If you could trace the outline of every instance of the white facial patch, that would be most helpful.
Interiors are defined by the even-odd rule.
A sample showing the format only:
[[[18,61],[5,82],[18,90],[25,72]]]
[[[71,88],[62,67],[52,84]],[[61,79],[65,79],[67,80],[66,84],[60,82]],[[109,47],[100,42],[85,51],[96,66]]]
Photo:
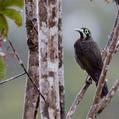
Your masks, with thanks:
[[[83,38],[85,39],[86,38],[86,34],[85,34],[83,29],[80,29],[80,30],[83,34]],[[81,37],[81,36],[80,35],[80,37]]]
[[[83,29],[75,29],[75,31],[79,32],[80,31],[83,35],[84,40],[86,38],[86,34],[85,34]],[[80,36],[79,38],[81,38],[81,33]]]

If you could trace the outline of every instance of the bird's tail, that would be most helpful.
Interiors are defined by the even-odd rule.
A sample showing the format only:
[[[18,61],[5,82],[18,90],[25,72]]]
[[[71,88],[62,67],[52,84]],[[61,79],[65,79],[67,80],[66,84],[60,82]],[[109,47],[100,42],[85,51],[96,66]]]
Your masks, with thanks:
[[[105,82],[104,86],[102,90],[101,97],[102,98],[107,95],[108,91],[107,83]],[[97,113],[100,114],[102,112],[104,108],[102,106],[98,111]]]
[[[101,72],[97,72],[99,73],[92,73],[94,74],[90,73],[92,74],[90,75],[93,80],[95,81],[97,87],[100,75]],[[108,87],[106,81],[105,82],[104,86],[102,90],[101,97],[102,98],[108,94]],[[98,113],[102,112],[103,108],[101,108],[98,112]]]
[[[97,87],[100,75],[101,72],[96,72],[92,74],[91,75],[92,78],[95,82]],[[105,82],[103,89],[102,88],[101,98],[107,95],[108,91],[108,87],[106,81]]]

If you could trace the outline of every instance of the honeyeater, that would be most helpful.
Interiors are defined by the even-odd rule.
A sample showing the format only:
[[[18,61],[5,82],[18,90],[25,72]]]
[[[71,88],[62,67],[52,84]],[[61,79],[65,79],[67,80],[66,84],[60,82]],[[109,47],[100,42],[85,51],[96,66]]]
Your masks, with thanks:
[[[97,86],[101,72],[102,71],[103,63],[100,50],[97,44],[93,39],[91,35],[91,33],[89,29],[87,28],[83,28],[76,30],[80,35],[80,36],[77,41],[76,41],[74,45],[75,57],[76,61],[80,66],[82,69],[86,71],[91,78],[95,81],[96,85]],[[102,90],[101,97],[106,96],[108,92],[108,90],[106,82],[105,82],[104,86]]]

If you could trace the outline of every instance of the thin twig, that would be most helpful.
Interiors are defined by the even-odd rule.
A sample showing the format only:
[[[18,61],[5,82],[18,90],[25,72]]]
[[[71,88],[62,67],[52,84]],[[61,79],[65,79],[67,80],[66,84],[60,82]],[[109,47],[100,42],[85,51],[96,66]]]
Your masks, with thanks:
[[[115,50],[118,38],[119,32],[119,12],[118,10],[118,15],[116,16],[118,16],[116,21],[117,21],[115,26],[114,27],[113,31],[111,32],[113,32],[113,36],[110,36],[112,40],[110,43],[110,45],[107,49],[107,51],[106,49],[107,53],[106,58],[105,58],[103,67],[100,77],[97,88],[95,98],[94,96],[93,104],[92,104],[87,116],[87,119],[94,119],[96,115],[95,116],[95,111],[93,111],[93,107],[95,107],[95,105],[99,103],[100,99],[100,97],[102,90],[103,87],[105,82],[105,78],[108,70],[108,67],[111,61],[113,53],[115,52]]]
[[[12,42],[8,39],[9,44],[13,51],[16,57],[16,58],[23,69],[26,74],[33,85],[34,87],[42,98],[47,105],[47,100],[46,102],[45,98],[41,93],[37,86],[33,80],[30,76],[25,67],[23,63],[15,49]]]
[[[77,95],[74,100],[66,116],[66,119],[72,119],[72,117],[75,112],[77,108],[77,107],[83,98],[88,88],[92,82],[92,79],[90,77],[89,75],[85,83],[82,88]]]
[[[24,72],[22,73],[21,73],[10,78],[0,82],[0,85],[7,83],[10,81],[14,80],[24,75],[25,74],[27,73]]]

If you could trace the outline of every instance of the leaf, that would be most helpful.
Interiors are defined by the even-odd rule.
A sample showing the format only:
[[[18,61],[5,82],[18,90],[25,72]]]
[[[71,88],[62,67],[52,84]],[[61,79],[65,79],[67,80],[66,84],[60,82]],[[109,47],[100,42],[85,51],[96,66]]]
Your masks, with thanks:
[[[17,7],[22,8],[24,4],[24,0],[0,0],[0,9],[4,9],[3,8],[16,6]]]
[[[3,36],[7,36],[8,32],[8,24],[6,18],[4,16],[0,14],[0,32],[1,32]]]
[[[0,10],[0,14],[4,15],[8,17],[13,20],[16,24],[18,26],[22,26],[22,18],[20,13],[14,9],[10,8],[5,8],[7,9]]]
[[[6,66],[4,58],[4,56],[0,56],[0,80],[4,78],[6,74]]]

